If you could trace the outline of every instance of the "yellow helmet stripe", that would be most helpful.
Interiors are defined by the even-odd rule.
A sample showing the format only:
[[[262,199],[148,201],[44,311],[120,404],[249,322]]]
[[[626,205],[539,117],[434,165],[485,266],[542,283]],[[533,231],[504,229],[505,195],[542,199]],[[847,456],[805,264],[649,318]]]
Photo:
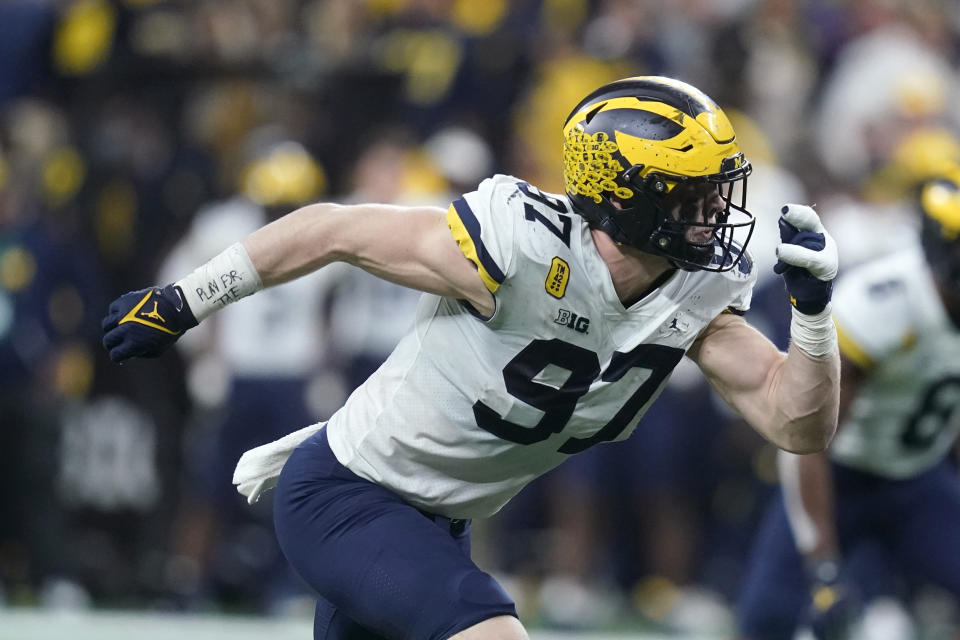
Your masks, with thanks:
[[[460,249],[468,260],[475,265],[481,278],[491,293],[496,292],[505,279],[505,275],[487,251],[482,241],[480,224],[476,217],[465,200],[462,198],[455,201],[449,206],[447,214],[447,223]]]
[[[630,96],[623,96],[600,101],[605,103],[603,107],[604,111],[621,108],[632,109],[640,109],[658,114],[680,124],[686,126],[684,120],[690,116],[674,106],[655,100],[645,100]],[[719,107],[714,108],[712,102],[706,102],[711,108],[697,114],[694,119],[713,139],[717,143],[721,144],[733,142],[735,138],[735,132],[732,125],[726,115]],[[588,113],[596,108],[598,103],[594,102],[585,106],[569,120],[568,127],[583,121]]]
[[[682,111],[670,105],[657,101],[639,100],[631,95],[599,101],[604,103],[603,111],[618,109],[641,109],[655,113],[671,120],[683,126],[683,119],[687,117]],[[577,125],[585,119],[588,113],[597,108],[598,103],[594,102],[587,105],[576,114],[569,119],[567,130]]]
[[[645,176],[652,171],[685,176],[707,176],[717,173],[724,160],[735,156],[740,152],[732,126],[722,111],[704,112],[697,116],[697,125],[690,126],[689,116],[677,108],[658,101],[638,100],[634,97],[628,96],[605,100],[604,111],[623,108],[644,110],[657,114],[681,125],[684,129],[675,136],[666,140],[654,140],[637,137],[620,130],[614,132],[616,148],[630,163],[639,158],[647,159],[641,175]],[[565,132],[568,140],[577,135],[574,130],[596,106],[595,103],[584,108],[571,119]]]

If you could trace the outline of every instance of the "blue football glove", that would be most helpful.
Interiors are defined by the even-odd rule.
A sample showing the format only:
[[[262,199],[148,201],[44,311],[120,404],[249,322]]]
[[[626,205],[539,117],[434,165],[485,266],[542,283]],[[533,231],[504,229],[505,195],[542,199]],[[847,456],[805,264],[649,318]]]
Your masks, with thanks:
[[[862,600],[859,594],[859,590],[836,563],[829,561],[816,565],[809,570],[811,589],[811,604],[808,614],[807,624],[816,640],[848,640],[853,637],[856,625],[862,614]]]
[[[789,204],[782,207],[779,222],[781,242],[777,248],[778,261],[774,268],[775,272],[783,276],[791,304],[801,313],[812,315],[822,312],[831,299],[833,282],[838,270],[838,256],[835,242],[823,226],[815,211],[807,205]]]
[[[108,313],[101,323],[104,333],[103,344],[113,362],[121,362],[132,357],[157,357],[179,338],[187,330],[198,324],[178,287],[171,284],[164,287],[153,287],[124,294],[110,304]]]

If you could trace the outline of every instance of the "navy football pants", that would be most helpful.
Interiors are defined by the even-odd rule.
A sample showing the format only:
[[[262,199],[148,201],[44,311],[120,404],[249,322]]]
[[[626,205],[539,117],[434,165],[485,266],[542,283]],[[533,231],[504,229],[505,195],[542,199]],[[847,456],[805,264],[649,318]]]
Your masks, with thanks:
[[[516,615],[514,603],[496,581],[471,561],[469,523],[425,514],[401,500],[399,496],[350,472],[335,459],[323,429],[300,445],[287,462],[281,474],[274,498],[274,520],[280,547],[295,570],[320,596],[315,617],[314,640],[442,640],[485,619],[501,615]]]

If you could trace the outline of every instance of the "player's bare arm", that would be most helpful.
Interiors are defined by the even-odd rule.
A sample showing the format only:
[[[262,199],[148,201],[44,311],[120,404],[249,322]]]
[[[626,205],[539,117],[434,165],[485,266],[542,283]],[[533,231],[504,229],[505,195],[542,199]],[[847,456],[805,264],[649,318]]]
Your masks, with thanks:
[[[779,222],[781,241],[777,249],[778,262],[774,270],[783,276],[792,305],[791,344],[787,353],[782,353],[767,339],[736,314],[721,314],[706,327],[688,354],[699,364],[712,385],[750,425],[779,448],[795,453],[808,454],[825,449],[835,433],[840,399],[840,362],[836,331],[830,315],[833,280],[839,270],[835,243],[810,206],[789,204],[782,208]]]
[[[103,323],[104,345],[116,363],[132,357],[155,357],[168,348],[179,336],[219,309],[263,288],[292,280],[338,260],[351,263],[387,280],[422,291],[468,300],[478,312],[490,315],[494,310],[494,299],[475,268],[460,251],[448,227],[443,209],[432,207],[402,207],[376,204],[346,205],[323,203],[303,207],[250,234],[242,243],[236,243],[177,282],[161,287],[152,287],[123,295],[112,303]]]
[[[781,481],[787,501],[788,509],[799,513],[791,518],[794,523],[794,534],[799,551],[803,554],[809,566],[815,566],[823,562],[835,562],[840,554],[835,524],[835,507],[833,483],[829,460],[825,451],[817,454],[802,456],[784,456],[780,462]],[[865,375],[865,371],[848,358],[841,356],[841,379],[838,430],[842,425],[852,402],[859,390]],[[805,532],[797,531],[798,525]]]
[[[793,344],[786,355],[736,314],[722,314],[711,322],[688,353],[699,366],[713,387],[755,429],[776,446],[787,451],[804,454],[824,450],[834,434],[839,402],[839,357],[835,352],[824,357],[814,357]]]
[[[459,250],[447,225],[444,210],[437,207],[406,207],[377,204],[345,205],[318,203],[298,209],[251,234],[243,243],[264,286],[271,286],[291,280],[335,261],[348,262],[390,282],[431,293],[468,300],[481,313],[493,313],[493,299],[474,267]]]

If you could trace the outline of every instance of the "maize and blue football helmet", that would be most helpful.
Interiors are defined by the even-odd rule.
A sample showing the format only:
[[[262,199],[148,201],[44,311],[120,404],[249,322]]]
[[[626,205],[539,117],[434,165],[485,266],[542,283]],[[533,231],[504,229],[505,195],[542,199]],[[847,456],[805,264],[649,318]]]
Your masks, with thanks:
[[[689,270],[728,271],[737,265],[753,232],[754,218],[746,208],[746,183],[752,167],[740,151],[732,125],[722,110],[705,94],[686,83],[665,77],[647,76],[622,79],[599,88],[582,100],[572,111],[564,126],[564,188],[575,209],[594,227],[606,232],[616,242],[667,258],[674,266]],[[698,206],[694,212],[682,202],[714,185],[724,205],[706,218]]]

